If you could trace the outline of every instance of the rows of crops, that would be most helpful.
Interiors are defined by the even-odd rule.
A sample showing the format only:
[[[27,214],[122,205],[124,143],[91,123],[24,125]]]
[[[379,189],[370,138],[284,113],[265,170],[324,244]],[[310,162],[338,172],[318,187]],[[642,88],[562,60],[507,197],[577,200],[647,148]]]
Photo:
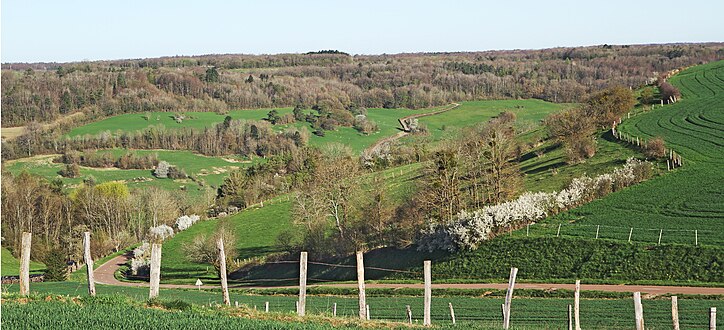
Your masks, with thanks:
[[[431,317],[435,325],[451,325],[448,303],[453,305],[457,322],[470,326],[500,328],[502,297],[433,296]],[[75,306],[60,308],[55,304],[34,303],[30,319],[36,322],[48,322],[48,311],[56,309],[55,315],[64,315],[68,318],[84,320],[84,316],[77,317],[76,313],[95,315],[90,325],[111,326],[115,320],[97,315],[116,315],[121,312],[140,317],[125,318],[126,322],[134,322],[137,318],[145,326],[152,325],[155,319],[172,328],[176,321],[161,315],[148,315],[141,317],[146,311],[138,308],[114,304],[92,304],[86,310]],[[551,298],[515,298],[512,305],[512,322],[515,327],[530,328],[564,328],[567,324],[567,309],[573,299]],[[631,298],[613,299],[581,299],[581,318],[583,328],[630,328],[633,324],[633,302]],[[414,322],[421,323],[423,301],[422,297],[389,297],[373,296],[367,298],[371,320],[405,321],[407,304],[411,309]],[[337,317],[356,318],[358,311],[358,302],[355,296],[308,296],[307,301],[307,314],[331,316],[336,303]],[[681,324],[683,328],[705,328],[708,324],[709,307],[722,306],[722,300],[686,298],[679,299],[679,309]],[[232,291],[231,300],[252,309],[263,310],[265,303],[269,303],[270,312],[277,313],[294,314],[297,297],[293,295],[245,295]],[[644,299],[643,304],[647,328],[656,329],[671,328],[670,299]],[[161,297],[165,299],[177,299],[197,305],[216,305],[221,303],[221,296],[219,292],[201,291],[161,290]],[[147,288],[123,288],[100,285],[99,295],[105,297],[122,289],[122,294],[138,301],[144,301],[147,296]],[[28,310],[26,306],[3,304],[3,323],[17,317]],[[42,287],[39,291],[52,294],[68,294],[68,288],[57,287]],[[188,313],[172,313],[188,322],[207,319],[202,314],[189,317]],[[220,320],[213,320],[209,324],[213,329]],[[244,320],[236,320],[240,327],[245,328]],[[78,294],[86,294],[80,286]],[[294,328],[297,324],[291,323],[287,328]],[[229,318],[220,318],[231,323]]]
[[[662,137],[666,145],[682,155],[684,166],[670,173],[616,193],[561,215],[551,222],[567,222],[573,220],[586,225],[604,225],[622,227],[616,237],[624,237],[625,227],[651,228],[652,232],[640,231],[636,237],[641,237],[647,242],[657,242],[659,233],[655,229],[664,229],[664,243],[694,244],[694,232],[705,233],[699,243],[720,246],[724,245],[724,184],[724,131],[724,60],[690,68],[671,78],[671,83],[679,87],[682,93],[682,100],[672,105],[668,105],[638,115],[624,121],[619,127],[620,132],[643,138]],[[590,229],[578,236],[591,237]]]

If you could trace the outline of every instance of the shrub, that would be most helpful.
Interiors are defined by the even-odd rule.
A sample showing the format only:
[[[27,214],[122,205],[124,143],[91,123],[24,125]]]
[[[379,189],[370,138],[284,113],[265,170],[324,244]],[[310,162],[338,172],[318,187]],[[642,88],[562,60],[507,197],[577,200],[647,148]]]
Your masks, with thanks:
[[[80,176],[80,169],[79,165],[75,163],[70,163],[72,164],[67,164],[65,168],[62,169],[57,173],[64,177],[69,178],[76,178]]]
[[[185,172],[184,170],[180,169],[175,166],[170,166],[168,169],[167,177],[173,179],[184,179],[188,178],[188,176]]]
[[[158,226],[149,228],[149,232],[150,238],[154,241],[162,241],[173,236],[174,232],[172,228],[167,225],[163,224]]]
[[[593,137],[589,136],[571,136],[564,141],[564,144],[567,157],[567,161],[572,164],[579,163],[586,159],[594,156],[596,151],[596,141]]]
[[[644,149],[644,153],[647,157],[652,158],[661,158],[666,156],[666,149],[664,139],[657,137],[650,140],[645,144]]]

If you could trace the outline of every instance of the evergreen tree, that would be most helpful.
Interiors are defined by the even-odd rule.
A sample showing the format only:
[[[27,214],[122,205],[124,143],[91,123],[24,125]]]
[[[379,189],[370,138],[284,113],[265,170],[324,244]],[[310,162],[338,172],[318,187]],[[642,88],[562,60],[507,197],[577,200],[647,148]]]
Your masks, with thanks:
[[[64,281],[67,279],[68,273],[66,261],[65,254],[62,249],[58,248],[54,248],[49,251],[45,258],[44,263],[46,264],[47,268],[45,275],[45,281]]]
[[[205,81],[210,82],[219,82],[219,74],[216,68],[217,67],[212,67],[206,70],[205,78]]]

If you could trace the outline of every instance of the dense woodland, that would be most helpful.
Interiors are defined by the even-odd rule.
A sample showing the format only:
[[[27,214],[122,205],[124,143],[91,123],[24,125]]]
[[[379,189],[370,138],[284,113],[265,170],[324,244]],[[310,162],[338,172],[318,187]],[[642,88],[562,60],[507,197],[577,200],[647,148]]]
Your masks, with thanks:
[[[557,102],[576,102],[582,100],[586,94],[610,85],[639,86],[671,70],[724,57],[724,44],[688,44],[625,46],[603,46],[467,53],[448,53],[354,56],[332,52],[254,56],[240,55],[216,55],[133,60],[67,63],[4,64],[2,74],[2,121],[4,127],[26,125],[31,122],[47,122],[74,112],[85,112],[88,120],[123,113],[153,111],[225,111],[231,109],[273,107],[301,105],[308,107],[316,106],[333,110],[345,110],[353,107],[420,108],[464,100],[512,98],[537,98]]]

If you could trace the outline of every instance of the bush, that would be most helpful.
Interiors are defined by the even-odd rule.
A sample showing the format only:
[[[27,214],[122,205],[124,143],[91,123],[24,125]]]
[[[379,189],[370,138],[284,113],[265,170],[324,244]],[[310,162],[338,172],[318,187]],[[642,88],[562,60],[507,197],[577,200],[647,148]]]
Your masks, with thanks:
[[[64,168],[62,169],[57,173],[64,177],[69,178],[76,178],[80,176],[80,168],[78,164],[74,163],[70,164],[69,164]]]
[[[184,179],[188,178],[188,176],[185,172],[185,171],[174,166],[172,166],[168,168],[168,170],[167,177],[173,179]]]
[[[594,137],[590,136],[571,136],[564,141],[564,144],[568,162],[573,164],[582,162],[584,160],[590,158],[594,156],[596,152],[596,141]]]
[[[462,250],[475,250],[484,242],[492,238],[503,229],[519,226],[537,221],[556,213],[570,209],[604,196],[612,192],[648,179],[651,175],[651,164],[631,157],[622,168],[617,168],[610,174],[603,174],[592,178],[584,176],[573,180],[568,187],[559,192],[546,193],[542,192],[535,193],[527,192],[514,200],[472,211],[462,210],[451,223],[433,224],[423,231],[422,235],[418,242],[419,249],[428,251],[441,250],[453,251]]]
[[[659,137],[650,140],[645,144],[644,149],[644,153],[647,157],[652,158],[661,158],[666,156],[666,149],[664,140]]]

